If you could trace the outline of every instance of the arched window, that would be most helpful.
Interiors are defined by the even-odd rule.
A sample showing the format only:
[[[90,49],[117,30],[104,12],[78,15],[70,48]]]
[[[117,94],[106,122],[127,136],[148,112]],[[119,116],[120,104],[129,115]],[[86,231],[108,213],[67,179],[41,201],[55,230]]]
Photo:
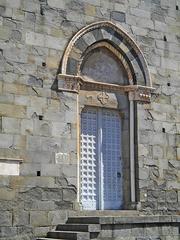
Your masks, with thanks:
[[[135,155],[134,151],[135,139],[135,128],[134,107],[136,101],[145,102],[149,102],[152,88],[147,65],[142,53],[130,36],[120,28],[110,22],[103,22],[105,21],[92,24],[80,30],[72,39],[67,47],[62,60],[61,74],[59,74],[58,86],[60,90],[74,92],[78,94],[77,102],[78,106],[78,117],[79,133],[77,139],[79,143],[78,165],[79,173],[79,188],[78,201],[81,205],[83,209],[91,210],[102,209],[127,209],[131,204],[135,202]]]

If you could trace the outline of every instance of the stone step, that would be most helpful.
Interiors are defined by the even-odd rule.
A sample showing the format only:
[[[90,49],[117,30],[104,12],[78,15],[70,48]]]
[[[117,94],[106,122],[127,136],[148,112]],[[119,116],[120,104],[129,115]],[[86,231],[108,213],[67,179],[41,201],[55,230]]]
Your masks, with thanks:
[[[112,217],[116,216],[120,217],[121,216],[137,216],[139,215],[139,211],[135,210],[93,210],[91,211],[85,210],[81,211],[79,211],[71,212],[71,216],[73,217],[77,216],[78,217],[85,216],[83,217],[87,216],[92,217],[97,216],[95,217],[104,216],[108,216]]]
[[[57,239],[53,238],[45,238],[47,237],[43,238],[42,237],[35,240],[66,240],[64,239],[60,238],[62,239],[57,238],[59,239],[55,238]],[[67,240],[69,239],[65,239]]]
[[[90,238],[90,233],[86,232],[78,232],[62,231],[51,231],[47,233],[47,237],[50,238],[71,240],[89,240]]]
[[[69,217],[67,221],[67,224],[99,224],[100,222],[100,217],[94,217],[88,216],[90,217],[86,216],[85,217],[83,216],[79,217]]]
[[[61,231],[68,231],[83,232],[100,232],[100,225],[98,224],[89,224],[91,225],[85,224],[73,224],[67,223],[69,224],[61,224],[57,225],[56,230]]]

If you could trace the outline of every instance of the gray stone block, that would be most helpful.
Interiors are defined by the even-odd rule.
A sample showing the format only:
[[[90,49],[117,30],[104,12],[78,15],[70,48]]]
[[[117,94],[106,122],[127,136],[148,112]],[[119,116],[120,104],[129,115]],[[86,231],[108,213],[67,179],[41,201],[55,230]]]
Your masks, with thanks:
[[[50,7],[64,9],[66,5],[66,3],[62,0],[48,0],[47,2]]]
[[[16,235],[17,235],[17,230],[19,230],[15,227],[0,227],[0,238],[4,238],[2,237],[6,238],[13,237]]]
[[[50,227],[35,227],[34,230],[34,235],[37,237],[43,237],[44,235],[44,238],[49,230],[50,232]]]
[[[28,211],[24,211],[24,210],[19,209],[13,212],[13,226],[18,226],[29,225],[29,213]]]
[[[62,167],[61,164],[56,164],[52,163],[54,164],[41,164],[41,176],[46,176],[59,177],[62,173],[63,175],[62,171]]]
[[[45,164],[50,163],[54,163],[55,158],[55,154],[54,152],[46,151],[48,150],[44,151],[43,151],[39,149],[36,151],[27,151],[26,154],[26,158],[27,156],[26,160],[30,163],[32,162],[33,163],[41,163]]]
[[[2,117],[2,131],[5,133],[16,133],[16,134],[20,133],[20,124],[21,120],[16,118],[14,118]]]
[[[120,22],[125,22],[126,20],[126,16],[124,12],[114,11],[111,12],[111,17],[112,19],[117,21]]]
[[[27,63],[27,56],[28,58],[26,50],[14,48],[9,48],[11,49],[5,49],[4,51],[4,55],[8,61],[12,62],[23,63]]]
[[[32,136],[27,136],[27,148],[32,151],[39,151],[41,148],[41,138],[40,137]]]
[[[10,181],[10,177],[6,176],[0,176],[0,185],[1,189],[3,187],[9,187]]]
[[[31,211],[30,214],[30,223],[32,226],[36,226],[38,227],[43,226],[41,227],[46,226],[50,225],[49,224],[48,219],[48,212],[44,211]]]
[[[3,148],[8,148],[12,146],[13,146],[13,135],[7,134],[0,134],[0,147]]]
[[[32,75],[30,75],[28,80],[28,84],[32,86],[41,87],[43,87],[43,80]]]
[[[50,188],[52,189],[48,189],[44,190],[42,198],[44,200],[56,200],[61,201],[63,198],[62,190],[58,188]]]
[[[48,214],[48,220],[51,225],[55,225],[59,224],[67,222],[66,221],[68,216],[67,213],[68,215],[67,211],[63,210],[58,210],[54,211],[49,211]]]
[[[77,195],[75,189],[66,188],[68,189],[63,189],[63,200],[66,201],[75,201],[77,197]]]
[[[28,186],[28,188],[39,187],[45,187],[52,188],[56,185],[54,185],[55,183],[55,179],[52,177],[37,177],[31,176],[33,177],[28,176],[27,177],[23,177],[23,179],[22,183],[21,183],[23,187]]]
[[[44,201],[38,200],[27,200],[29,201],[25,201],[24,206],[26,207],[24,208],[28,210],[41,211],[51,211],[56,209],[56,205],[55,202],[51,201],[46,201],[42,200]]]
[[[20,175],[23,176],[37,176],[37,171],[40,171],[41,170],[41,166],[40,163],[24,163],[20,165]]]
[[[144,228],[138,227],[133,227],[132,225],[131,232],[132,236],[135,237],[143,237],[144,235]]]
[[[131,14],[135,16],[140,17],[144,19],[150,19],[151,17],[151,13],[148,11],[136,8],[131,8],[130,11]]]
[[[33,123],[34,127],[34,132],[37,134],[35,135],[46,136],[50,137],[52,135],[51,132],[51,123],[47,121],[41,120],[40,122],[39,119],[34,119]]]
[[[0,226],[12,226],[12,213],[9,211],[1,211],[0,218]]]

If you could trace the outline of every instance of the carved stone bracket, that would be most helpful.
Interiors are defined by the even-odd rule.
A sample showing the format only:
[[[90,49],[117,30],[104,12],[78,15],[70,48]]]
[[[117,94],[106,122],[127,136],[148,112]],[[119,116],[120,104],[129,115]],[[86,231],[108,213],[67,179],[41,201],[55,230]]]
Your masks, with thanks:
[[[144,103],[150,103],[151,101],[151,94],[155,89],[151,87],[142,86],[136,85],[134,85],[135,87],[133,91],[129,91],[128,96],[129,94],[129,100],[131,101],[135,101],[143,104]]]
[[[155,89],[151,87],[144,86],[138,85],[121,85],[105,83],[89,80],[80,76],[69,75],[59,74],[58,77],[58,89],[59,91],[72,92],[79,93],[80,89],[92,91],[101,91],[101,92],[98,99],[104,103],[105,98],[107,102],[107,96],[102,96],[100,95],[104,92],[117,92],[124,93],[124,92],[128,93],[129,99],[131,101],[136,101],[142,103],[149,103],[151,99],[151,94]]]
[[[59,91],[72,92],[78,93],[80,89],[81,82],[81,78],[77,77],[79,76],[67,75],[59,74],[58,77],[58,89]]]

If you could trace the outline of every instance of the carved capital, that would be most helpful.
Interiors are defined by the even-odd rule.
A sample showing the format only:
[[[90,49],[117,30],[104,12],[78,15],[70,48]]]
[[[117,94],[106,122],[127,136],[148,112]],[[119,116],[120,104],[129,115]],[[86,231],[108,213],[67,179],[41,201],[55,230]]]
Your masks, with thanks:
[[[73,92],[78,93],[80,89],[81,80],[78,76],[68,75],[59,74],[58,77],[58,90],[60,91]]]
[[[151,94],[154,90],[154,88],[142,86],[138,86],[138,84],[135,88],[130,91],[129,92],[129,100],[132,101],[136,101],[143,104],[144,103],[150,103],[151,99]]]

